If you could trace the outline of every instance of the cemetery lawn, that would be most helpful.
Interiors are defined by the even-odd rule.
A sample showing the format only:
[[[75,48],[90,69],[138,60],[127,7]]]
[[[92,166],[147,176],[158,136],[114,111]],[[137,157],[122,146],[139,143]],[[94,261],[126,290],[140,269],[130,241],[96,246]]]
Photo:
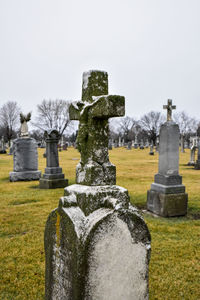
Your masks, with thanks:
[[[43,240],[45,223],[50,212],[57,207],[59,198],[63,195],[63,189],[49,190],[40,190],[38,181],[9,183],[9,173],[13,168],[13,157],[3,153],[0,157],[0,272],[0,300],[26,299],[37,300],[44,299],[44,264],[45,258]],[[150,299],[182,299],[195,300],[200,299],[200,177],[200,171],[186,165],[189,160],[189,149],[180,154],[180,173],[183,177],[183,183],[189,196],[188,211],[187,217],[172,218],[168,219],[153,216],[145,212],[143,214],[149,228],[152,239],[152,248],[149,277]],[[153,156],[148,155],[149,149],[141,150],[137,149],[129,150],[122,148],[117,148],[110,151],[110,161],[117,166],[117,184],[128,189],[132,204],[145,211],[147,191],[153,181],[158,169],[158,153]],[[60,164],[70,185],[75,183],[75,168],[80,157],[79,153],[70,147],[67,151],[59,152]],[[46,161],[43,157],[44,149],[38,149],[39,155],[39,170],[44,171]]]

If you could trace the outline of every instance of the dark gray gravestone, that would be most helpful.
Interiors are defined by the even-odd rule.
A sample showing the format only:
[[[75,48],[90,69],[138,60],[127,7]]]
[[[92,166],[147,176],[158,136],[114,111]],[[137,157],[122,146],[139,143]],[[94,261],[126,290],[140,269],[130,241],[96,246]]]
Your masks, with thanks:
[[[51,130],[45,131],[44,135],[46,144],[46,160],[47,164],[45,170],[45,172],[40,180],[40,188],[43,189],[51,189],[65,187],[68,185],[68,180],[64,178],[64,174],[62,173],[62,169],[59,165],[58,150],[58,143],[60,136],[57,130],[53,129],[49,129]]]
[[[35,140],[35,139],[27,137],[24,138],[20,137],[22,138],[18,138],[13,141],[13,156],[14,168],[13,172],[10,172],[10,181],[27,181],[38,180],[41,176],[41,171],[38,171],[38,161],[37,144]]]
[[[77,167],[76,180],[77,184],[65,188],[64,196],[60,200],[58,208],[50,214],[46,224],[45,237],[46,270],[45,281],[45,294],[46,300],[66,299],[75,300],[119,300],[148,299],[148,266],[150,255],[150,235],[147,227],[143,219],[139,214],[136,208],[132,207],[129,201],[128,190],[115,185],[116,179],[115,166],[109,162],[108,151],[108,117],[124,116],[124,96],[108,96],[108,81],[106,72],[96,71],[91,71],[83,74],[83,86],[82,101],[72,105],[70,111],[70,118],[80,120],[77,144],[78,148],[81,153],[81,160]]]
[[[4,138],[4,136],[2,136],[0,143],[0,154],[6,154],[6,148]]]
[[[149,155],[154,155],[154,150],[153,141],[150,145],[150,150]]]
[[[197,159],[195,165],[195,169],[198,170],[200,169],[200,140],[198,143],[198,154]]]
[[[147,199],[147,209],[152,212],[159,215],[164,217],[181,216],[187,214],[187,206],[188,196],[185,192],[185,187],[182,183],[182,176],[179,175],[179,137],[180,133],[178,125],[172,121],[168,114],[167,122],[162,125],[160,131],[159,156],[159,167],[158,174],[156,174],[154,182],[151,186],[151,188],[148,192]]]

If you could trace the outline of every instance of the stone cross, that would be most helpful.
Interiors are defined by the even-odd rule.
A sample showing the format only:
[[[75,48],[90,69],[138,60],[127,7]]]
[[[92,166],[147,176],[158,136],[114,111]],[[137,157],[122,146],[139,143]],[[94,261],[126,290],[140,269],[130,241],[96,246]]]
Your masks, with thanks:
[[[167,121],[171,121],[172,119],[172,110],[177,108],[176,107],[175,105],[172,105],[172,100],[168,99],[168,104],[167,105],[163,105],[163,109],[167,109]]]
[[[111,185],[116,183],[116,167],[110,163],[108,152],[108,140],[109,128],[108,119],[112,117],[117,117],[124,116],[125,112],[125,99],[123,96],[113,95],[108,95],[108,72],[98,71],[83,72],[82,100],[71,104],[69,111],[71,120],[80,120],[77,141],[77,147],[81,154],[81,160],[76,169],[76,182],[80,184],[91,185]]]

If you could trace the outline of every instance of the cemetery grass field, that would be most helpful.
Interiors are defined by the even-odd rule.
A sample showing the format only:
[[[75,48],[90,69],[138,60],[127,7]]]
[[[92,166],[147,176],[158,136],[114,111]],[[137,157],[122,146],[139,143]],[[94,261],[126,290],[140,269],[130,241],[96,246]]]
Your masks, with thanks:
[[[38,181],[9,183],[9,173],[13,168],[13,157],[5,154],[0,156],[0,276],[0,300],[44,299],[44,264],[45,258],[43,240],[45,223],[50,212],[57,206],[59,198],[63,195],[63,189],[49,190],[40,190]],[[187,217],[165,219],[160,217],[155,217],[147,213],[143,214],[149,228],[152,239],[152,248],[149,278],[150,299],[181,299],[195,300],[200,299],[200,171],[186,165],[189,160],[189,152],[187,148],[186,153],[180,153],[180,173],[183,177],[183,183],[186,187],[186,191],[189,195],[188,212]],[[148,155],[149,149],[142,150],[134,149],[129,151],[123,148],[118,148],[110,151],[110,161],[117,166],[117,184],[128,189],[132,204],[143,210],[145,209],[147,191],[154,179],[154,175],[158,169],[158,153],[153,156]],[[75,183],[75,168],[80,156],[76,149],[70,148],[66,151],[59,152],[60,164],[70,185]],[[47,162],[43,157],[44,149],[38,149],[39,155],[39,169],[43,172]]]

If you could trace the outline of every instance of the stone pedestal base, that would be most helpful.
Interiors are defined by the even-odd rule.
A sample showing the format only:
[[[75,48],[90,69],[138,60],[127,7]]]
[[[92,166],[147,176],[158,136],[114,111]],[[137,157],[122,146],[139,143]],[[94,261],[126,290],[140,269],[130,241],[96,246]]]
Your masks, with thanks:
[[[63,178],[59,179],[48,179],[42,178],[41,177],[40,182],[39,188],[42,189],[48,189],[65,188],[67,185],[68,187],[68,180]]]
[[[41,171],[24,171],[22,172],[10,172],[10,180],[11,182],[20,181],[28,181],[39,180],[41,176]]]
[[[187,214],[187,212],[188,194],[184,193],[172,194],[165,194],[157,191],[151,190],[150,189],[147,193],[147,209],[152,212],[160,216],[164,217],[168,217],[183,216]]]
[[[45,300],[65,299],[82,300],[117,300],[148,299],[148,266],[150,255],[150,235],[147,227],[143,219],[135,208],[130,205],[128,193],[126,189],[116,186],[87,186],[76,184],[65,188],[65,196],[60,199],[59,206],[49,216],[46,224],[45,233],[45,252],[46,262],[45,285]]]

